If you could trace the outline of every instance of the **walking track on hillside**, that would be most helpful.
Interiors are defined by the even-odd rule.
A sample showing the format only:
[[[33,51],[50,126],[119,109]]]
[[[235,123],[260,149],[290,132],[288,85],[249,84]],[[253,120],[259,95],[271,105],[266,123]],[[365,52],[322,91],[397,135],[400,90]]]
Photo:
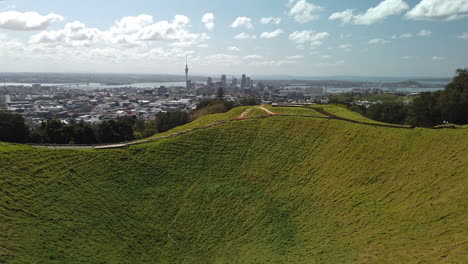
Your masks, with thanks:
[[[406,129],[413,129],[416,127],[409,127],[387,124],[380,124],[364,122],[354,120],[341,117],[328,112],[320,108],[303,106],[298,105],[294,107],[299,107],[314,110],[326,116],[303,115],[295,114],[285,114],[275,113],[264,107],[254,107],[262,110],[268,114],[267,116],[262,116],[246,117],[254,108],[250,108],[245,111],[239,116],[233,119],[217,122],[209,125],[186,130],[163,136],[132,142],[107,145],[93,146],[95,145],[83,146],[55,145],[30,145],[34,147],[45,148],[68,149],[94,149],[98,150],[105,149],[114,149],[143,144],[162,139],[165,139],[174,137],[189,133],[194,131],[206,129],[231,122],[252,119],[268,118],[272,116],[293,117],[319,118],[322,119],[332,119],[345,121],[358,124],[373,126]]]

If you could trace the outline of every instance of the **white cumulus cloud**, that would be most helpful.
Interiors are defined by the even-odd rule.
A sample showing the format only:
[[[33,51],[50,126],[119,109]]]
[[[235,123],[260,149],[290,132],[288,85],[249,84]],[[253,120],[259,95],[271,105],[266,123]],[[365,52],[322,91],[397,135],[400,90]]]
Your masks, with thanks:
[[[3,29],[21,31],[25,31],[44,30],[49,28],[51,24],[58,21],[63,21],[64,17],[60,15],[52,13],[44,16],[39,14],[36,12],[26,12],[8,11],[0,13],[0,28]]]
[[[236,34],[235,39],[240,40],[252,39],[256,39],[258,37],[255,35],[250,35],[245,33],[241,33],[237,35]]]
[[[58,45],[79,46],[86,46],[91,44],[97,41],[101,37],[101,33],[98,29],[94,28],[87,28],[86,25],[78,21],[74,21],[66,24],[63,30],[53,31],[44,31],[32,36],[30,40],[30,44],[38,44],[54,46]]]
[[[468,0],[423,0],[406,14],[406,18],[414,20],[434,20],[447,21],[459,19],[463,18],[468,17]]]
[[[369,40],[368,44],[374,45],[381,44],[387,44],[392,42],[381,38],[375,38],[370,40]]]
[[[153,23],[153,17],[150,15],[144,14],[140,14],[142,15],[134,16],[130,16],[124,17],[121,19],[115,22],[116,26],[111,29],[113,30],[121,32],[129,33],[130,32],[135,32],[142,29],[144,27]]]
[[[302,59],[305,57],[302,55],[294,55],[290,56],[286,56],[285,58],[288,60],[295,60]]]
[[[352,49],[353,45],[351,44],[341,44],[343,45],[339,45],[338,48],[341,49],[346,50],[344,51],[350,52]]]
[[[22,53],[25,49],[24,45],[20,42],[14,39],[11,39],[7,37],[7,36],[0,33],[0,44],[1,42],[0,49],[0,56],[8,56],[17,55],[17,53]]]
[[[205,14],[204,14],[201,21],[205,26],[205,28],[209,30],[213,30],[215,26],[214,20],[215,22],[215,17],[213,13],[207,13]]]
[[[413,36],[413,34],[411,33],[403,33],[405,34],[398,35],[394,35],[393,34],[392,39],[405,39],[412,38]]]
[[[233,51],[237,52],[240,51],[240,48],[234,46],[231,46],[227,47],[228,52],[229,51]]]
[[[129,38],[133,41],[162,41],[180,43],[175,45],[184,46],[189,46],[198,42],[203,41],[209,39],[209,36],[203,33],[194,33],[189,31],[190,23],[190,19],[183,15],[176,15],[171,22],[167,21],[160,21],[146,26],[134,34],[130,35]]]
[[[252,21],[251,18],[245,17],[238,17],[231,25],[232,28],[239,28],[243,27],[248,29],[252,29],[253,27]]]
[[[432,60],[443,60],[446,58],[438,56],[434,56],[433,55]]]
[[[263,59],[263,56],[259,55],[248,55],[243,57],[245,58],[243,59],[254,60]]]
[[[265,24],[272,24],[277,25],[281,23],[282,19],[278,17],[265,17],[260,19],[260,23]]]
[[[356,15],[353,14],[354,10],[350,9],[340,12],[333,13],[329,18],[329,20],[341,20],[343,24],[352,23],[358,25],[369,25],[384,21],[387,17],[400,14],[405,11],[409,9],[409,5],[405,1],[401,0],[384,0],[375,7],[369,8],[365,13],[361,13]]]
[[[432,32],[430,30],[424,29],[420,31],[417,34],[417,36],[423,37],[427,37],[432,35]]]
[[[296,1],[289,1],[292,6],[289,12],[289,16],[293,17],[297,22],[303,24],[319,18],[319,15],[315,13],[323,10],[323,7],[316,5],[310,3],[305,0],[300,0]]]
[[[329,16],[328,20],[341,20],[342,22],[342,24],[344,24],[352,22],[354,16],[353,14],[354,10],[352,9],[347,9],[347,10],[340,12],[336,12]]]
[[[305,31],[296,31],[289,35],[289,40],[296,42],[298,44],[305,44],[309,43],[312,46],[318,46],[322,45],[322,41],[330,36],[331,35],[327,32],[318,32],[307,30],[303,30]]]
[[[261,33],[260,38],[264,38],[268,39],[277,37],[283,33],[283,31],[284,30],[278,29],[272,32],[265,32]]]

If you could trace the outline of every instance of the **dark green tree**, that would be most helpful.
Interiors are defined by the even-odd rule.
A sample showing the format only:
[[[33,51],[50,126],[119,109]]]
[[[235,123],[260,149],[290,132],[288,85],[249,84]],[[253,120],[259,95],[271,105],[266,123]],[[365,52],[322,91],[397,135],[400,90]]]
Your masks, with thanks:
[[[218,88],[217,93],[217,98],[220,100],[224,100],[225,92],[224,93],[224,89],[225,88],[222,87]]]
[[[0,112],[0,141],[19,143],[24,143],[28,141],[29,137],[29,129],[25,123],[24,118],[20,115],[14,114],[7,112]]]
[[[48,120],[45,126],[45,133],[48,139],[48,143],[57,144],[67,144],[68,142],[64,133],[63,126],[63,125],[60,120]]]
[[[398,124],[405,124],[407,117],[408,111],[406,106],[402,103],[381,103],[379,104],[375,104],[370,106],[366,111],[365,115],[371,119],[387,123]]]
[[[437,92],[433,93],[429,92],[420,93],[418,97],[414,99],[411,110],[410,124],[418,126],[425,126],[427,127],[436,125],[441,123],[441,114],[437,103],[440,96],[442,92]]]
[[[185,112],[180,111],[176,111],[174,112],[170,112],[164,113],[162,112],[157,114],[157,131],[161,133],[169,130],[175,127],[183,125],[189,122],[190,120],[189,115]]]
[[[459,69],[451,83],[448,84],[443,92],[440,96],[438,103],[441,117],[442,120],[457,124],[468,124],[468,69]]]
[[[121,120],[113,120],[105,121],[99,124],[97,130],[98,138],[99,142],[104,143],[115,143],[129,141],[134,140],[133,129],[131,125],[129,124],[128,119],[123,119]]]
[[[261,104],[261,100],[257,98],[253,97],[245,97],[240,100],[240,104],[243,106],[250,106],[257,105]]]

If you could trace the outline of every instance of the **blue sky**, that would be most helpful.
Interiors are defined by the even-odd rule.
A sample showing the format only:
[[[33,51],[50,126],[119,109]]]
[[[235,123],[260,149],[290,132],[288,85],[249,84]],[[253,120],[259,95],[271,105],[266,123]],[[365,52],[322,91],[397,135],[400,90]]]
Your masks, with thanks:
[[[320,76],[352,75],[357,76],[452,76],[456,68],[468,68],[468,0],[239,0],[235,1],[181,0],[164,1],[154,0],[113,1],[3,0],[0,4],[0,71],[15,72],[98,72],[183,74],[185,56],[189,56],[191,74],[204,75],[228,74]]]

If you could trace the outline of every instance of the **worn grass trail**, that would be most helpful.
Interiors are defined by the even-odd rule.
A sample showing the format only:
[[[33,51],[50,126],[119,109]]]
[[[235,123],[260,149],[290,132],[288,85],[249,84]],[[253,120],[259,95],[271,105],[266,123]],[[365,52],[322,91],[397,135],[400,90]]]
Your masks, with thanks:
[[[229,122],[126,148],[99,151],[41,149],[9,144],[0,144],[0,263],[297,263],[463,263],[467,261],[468,243],[467,219],[468,209],[468,135],[466,130],[399,129],[364,125],[327,118],[307,118],[291,116],[273,116]],[[166,134],[171,134],[237,117],[244,112],[246,108],[220,115],[210,116]],[[314,110],[298,109],[298,114],[313,114]]]

